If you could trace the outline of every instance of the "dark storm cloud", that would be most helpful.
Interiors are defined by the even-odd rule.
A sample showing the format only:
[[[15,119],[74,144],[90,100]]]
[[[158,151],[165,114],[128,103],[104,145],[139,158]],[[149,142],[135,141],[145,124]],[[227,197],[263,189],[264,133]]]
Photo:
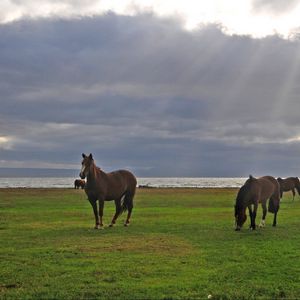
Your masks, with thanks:
[[[299,148],[297,141],[300,131],[298,120],[299,102],[299,42],[283,40],[275,36],[263,39],[225,35],[215,26],[209,26],[193,31],[184,31],[177,19],[160,19],[150,15],[127,17],[110,14],[100,17],[71,20],[51,19],[40,19],[33,21],[22,21],[0,26],[0,87],[1,93],[0,136],[10,139],[6,144],[0,139],[1,160],[6,167],[12,161],[21,160],[71,165],[79,165],[81,152],[93,152],[98,163],[105,168],[131,167],[141,176],[236,176],[265,171],[279,172],[284,164],[291,170],[299,160],[295,150]]]

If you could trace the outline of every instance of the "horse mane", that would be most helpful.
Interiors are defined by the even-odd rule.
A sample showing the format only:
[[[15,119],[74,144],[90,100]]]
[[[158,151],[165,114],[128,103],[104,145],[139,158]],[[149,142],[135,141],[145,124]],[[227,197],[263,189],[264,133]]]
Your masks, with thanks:
[[[236,199],[236,208],[239,208],[243,207],[242,202],[244,201],[242,201],[244,197],[248,190],[248,185],[247,187],[246,183],[239,189]]]
[[[99,175],[100,171],[100,168],[97,167],[95,163],[94,159],[92,159],[92,162],[90,166],[90,170],[92,169],[93,174],[94,172],[94,177],[96,177],[98,173]]]
[[[95,178],[96,177],[101,177],[103,174],[104,172],[100,169],[102,168],[97,167],[94,163],[93,170]]]
[[[243,200],[244,200],[246,195],[249,191],[250,186],[253,181],[255,178],[251,175],[249,175],[249,177],[244,184],[239,190],[236,198],[235,211],[235,215],[236,215],[238,211],[244,208],[244,204]]]

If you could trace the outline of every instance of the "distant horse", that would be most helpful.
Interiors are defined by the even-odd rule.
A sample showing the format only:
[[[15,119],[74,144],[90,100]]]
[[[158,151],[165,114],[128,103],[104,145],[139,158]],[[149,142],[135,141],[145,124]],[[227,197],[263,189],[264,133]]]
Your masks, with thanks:
[[[277,220],[277,213],[279,209],[280,199],[280,189],[279,185],[277,181],[274,177],[270,176],[266,176],[258,178],[255,178],[250,175],[246,182],[240,189],[237,195],[235,209],[236,231],[240,230],[242,226],[245,222],[247,218],[246,213],[247,206],[248,208],[251,221],[250,229],[256,230],[255,222],[258,204],[261,203],[263,211],[262,219],[260,225],[261,227],[265,226],[265,219],[267,212],[267,201],[269,198],[268,212],[274,213],[273,226],[276,226]],[[252,205],[254,206],[252,211]]]
[[[116,209],[114,216],[111,222],[110,227],[114,225],[119,215],[126,210],[128,211],[127,218],[123,226],[128,226],[133,208],[133,200],[135,193],[137,181],[134,175],[130,172],[126,170],[120,170],[109,173],[105,173],[95,165],[92,154],[88,156],[82,153],[83,160],[80,175],[81,179],[88,178],[85,187],[85,191],[93,208],[95,219],[95,229],[102,228],[103,226],[103,217],[104,201],[109,201],[114,200]],[[97,199],[99,202],[99,212],[97,205]]]
[[[282,199],[283,193],[291,190],[293,194],[293,200],[294,202],[295,192],[295,188],[300,196],[300,182],[298,177],[290,177],[283,179],[279,177],[277,180],[279,182],[280,188],[280,196]]]
[[[85,186],[85,180],[77,179],[74,181],[74,189],[79,189],[79,188],[83,189]]]

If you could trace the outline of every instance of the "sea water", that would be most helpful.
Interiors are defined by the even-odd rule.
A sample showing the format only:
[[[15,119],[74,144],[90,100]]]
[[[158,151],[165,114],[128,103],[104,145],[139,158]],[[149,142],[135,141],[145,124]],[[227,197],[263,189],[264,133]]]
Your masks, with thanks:
[[[233,188],[241,187],[247,178],[214,178],[210,177],[206,178],[202,177],[198,178],[166,178],[168,177],[158,178],[152,177],[150,178],[137,178],[138,186],[142,187],[157,188],[161,187],[164,188]],[[74,182],[75,178],[69,177],[47,177],[37,178],[33,177],[9,178],[0,178],[0,188],[74,188]]]

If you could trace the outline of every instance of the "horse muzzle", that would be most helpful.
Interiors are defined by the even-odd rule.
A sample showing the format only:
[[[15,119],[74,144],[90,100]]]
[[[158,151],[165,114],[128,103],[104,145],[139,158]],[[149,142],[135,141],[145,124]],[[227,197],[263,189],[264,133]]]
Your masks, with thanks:
[[[80,172],[79,175],[81,179],[85,179],[86,176],[85,175],[83,172]]]

